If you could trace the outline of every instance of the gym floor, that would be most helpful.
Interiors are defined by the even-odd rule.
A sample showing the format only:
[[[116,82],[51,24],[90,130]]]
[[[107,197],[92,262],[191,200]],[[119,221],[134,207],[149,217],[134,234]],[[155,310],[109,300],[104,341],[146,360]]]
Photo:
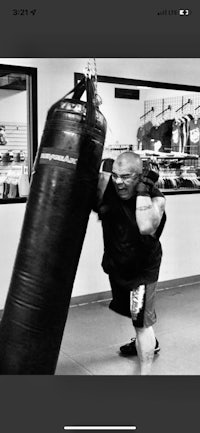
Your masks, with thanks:
[[[103,300],[84,304],[70,306],[55,375],[139,375],[139,369],[137,356],[125,357],[119,354],[119,347],[128,342],[135,336],[131,320],[113,312],[108,308],[109,300]],[[156,304],[157,322],[154,327],[161,349],[159,354],[155,355],[152,370],[152,375],[200,375],[200,283],[196,283],[162,290],[158,289]]]

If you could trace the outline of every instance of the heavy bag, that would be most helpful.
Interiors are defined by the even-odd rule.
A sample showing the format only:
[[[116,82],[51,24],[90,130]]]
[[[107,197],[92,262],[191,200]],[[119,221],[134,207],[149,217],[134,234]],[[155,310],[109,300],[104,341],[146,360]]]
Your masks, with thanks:
[[[84,77],[76,87],[50,108],[34,166],[29,194],[18,248],[9,289],[0,328],[0,374],[54,374],[56,366],[65,325],[75,276],[96,189],[106,131],[106,120],[95,104],[95,91],[93,78]],[[80,98],[86,89],[87,102],[82,102]],[[66,97],[73,92],[72,99]]]

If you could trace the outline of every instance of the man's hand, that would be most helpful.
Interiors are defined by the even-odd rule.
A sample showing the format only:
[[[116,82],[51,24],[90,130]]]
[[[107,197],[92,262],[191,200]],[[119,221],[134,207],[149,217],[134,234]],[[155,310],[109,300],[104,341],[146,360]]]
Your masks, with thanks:
[[[137,187],[136,217],[137,224],[141,234],[146,235],[154,235],[160,223],[163,214],[165,209],[165,198],[161,196],[151,198],[151,191],[153,188],[159,177],[159,168],[157,164],[151,161],[149,161],[144,168]]]
[[[145,165],[142,175],[141,175],[138,183],[136,188],[138,196],[139,195],[149,195],[152,188],[158,180],[159,178],[159,168],[157,163],[150,161],[148,161]]]

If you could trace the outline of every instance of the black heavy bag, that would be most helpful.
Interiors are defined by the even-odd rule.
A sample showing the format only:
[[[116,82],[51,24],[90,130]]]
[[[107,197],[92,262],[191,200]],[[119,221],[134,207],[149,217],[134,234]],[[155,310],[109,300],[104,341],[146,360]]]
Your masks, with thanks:
[[[66,320],[74,281],[94,196],[96,189],[106,131],[106,120],[95,104],[95,92],[93,78],[84,78],[74,89],[50,108],[47,118],[39,150],[35,161],[30,190],[19,244],[3,316],[0,326],[0,374],[54,374],[56,366]],[[80,98],[86,89],[87,102],[81,101]],[[72,99],[67,99],[68,94],[73,92]]]

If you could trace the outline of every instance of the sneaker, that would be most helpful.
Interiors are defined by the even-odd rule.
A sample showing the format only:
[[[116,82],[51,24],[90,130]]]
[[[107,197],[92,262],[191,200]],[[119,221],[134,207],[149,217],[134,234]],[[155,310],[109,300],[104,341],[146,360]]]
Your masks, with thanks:
[[[130,343],[127,344],[120,347],[120,351],[122,355],[127,356],[137,356],[136,343],[136,338],[132,338]],[[156,343],[155,347],[154,354],[158,354],[158,353],[160,350],[160,348],[158,340],[156,338]]]

